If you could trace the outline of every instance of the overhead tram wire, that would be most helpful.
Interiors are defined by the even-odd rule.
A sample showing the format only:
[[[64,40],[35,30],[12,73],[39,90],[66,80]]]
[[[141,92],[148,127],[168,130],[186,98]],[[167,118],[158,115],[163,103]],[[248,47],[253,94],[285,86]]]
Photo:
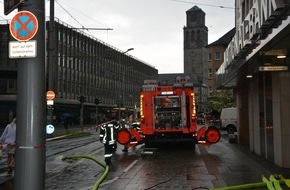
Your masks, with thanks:
[[[201,5],[205,6],[214,7],[228,9],[236,9],[234,7],[230,7],[218,5],[209,4],[201,3],[197,3],[189,1],[181,0],[169,0],[171,1],[183,3],[192,4]]]
[[[82,28],[74,28],[77,29],[81,29],[86,30],[89,34],[93,36],[93,34],[88,30],[94,30],[92,29],[97,30],[111,30],[113,29],[105,28],[106,29],[102,28],[103,29],[99,28],[87,28],[82,25],[73,15],[68,12],[70,11],[68,11],[57,1],[55,1],[62,9],[76,21],[81,27]]]
[[[93,34],[85,27],[74,17],[73,16],[73,15],[68,12],[65,8],[56,1],[55,1],[67,14],[71,16],[71,18],[72,18],[82,27],[78,29],[83,29],[87,31],[89,34],[93,36]]]
[[[67,4],[62,1],[61,2],[61,3],[72,9],[77,12],[86,17],[89,18],[97,23],[98,23],[106,27],[108,31],[109,30],[113,30],[110,28],[105,24],[99,21],[98,21],[91,17],[85,14],[77,9],[74,8]]]
[[[58,1],[54,1],[69,15],[81,26],[82,26],[83,29],[85,29],[85,28],[77,19],[72,16],[73,15],[69,13],[63,6],[58,3]],[[88,29],[87,31],[92,35],[89,31]]]

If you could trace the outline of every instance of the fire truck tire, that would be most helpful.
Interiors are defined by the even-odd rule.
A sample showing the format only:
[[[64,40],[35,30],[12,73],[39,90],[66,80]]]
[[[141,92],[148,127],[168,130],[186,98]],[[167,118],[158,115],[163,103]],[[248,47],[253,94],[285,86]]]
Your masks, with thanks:
[[[207,131],[206,129],[205,137],[207,141],[207,142],[212,143],[210,144],[216,143],[220,140],[221,136],[220,132],[216,127],[212,126],[211,126],[209,127],[208,127]]]
[[[126,129],[121,129],[123,130],[118,131],[117,136],[117,142],[123,145],[124,145],[128,144],[131,138],[131,136],[130,132]]]

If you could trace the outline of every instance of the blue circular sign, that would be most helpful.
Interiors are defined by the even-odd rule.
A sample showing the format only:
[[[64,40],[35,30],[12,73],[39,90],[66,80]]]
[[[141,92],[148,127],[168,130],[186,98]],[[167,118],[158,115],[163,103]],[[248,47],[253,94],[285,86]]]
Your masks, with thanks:
[[[17,40],[20,41],[27,41],[34,37],[38,29],[38,21],[35,15],[32,13],[28,11],[21,11],[17,13],[12,19],[9,27],[11,35]]]
[[[52,134],[53,133],[55,129],[53,125],[50,124],[46,126],[46,133],[48,134]]]

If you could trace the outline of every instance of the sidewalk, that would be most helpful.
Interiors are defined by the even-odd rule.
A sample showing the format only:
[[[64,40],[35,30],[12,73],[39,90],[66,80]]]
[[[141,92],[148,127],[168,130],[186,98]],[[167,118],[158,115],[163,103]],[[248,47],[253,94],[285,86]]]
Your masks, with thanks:
[[[72,126],[68,126],[68,132],[63,126],[59,126],[55,127],[55,130],[53,134],[49,135],[47,133],[47,141],[48,141],[60,138],[61,137],[71,133],[76,132],[82,131],[82,129],[80,125],[70,125]],[[83,131],[90,131],[98,129],[99,125],[98,126],[94,125],[83,125]]]

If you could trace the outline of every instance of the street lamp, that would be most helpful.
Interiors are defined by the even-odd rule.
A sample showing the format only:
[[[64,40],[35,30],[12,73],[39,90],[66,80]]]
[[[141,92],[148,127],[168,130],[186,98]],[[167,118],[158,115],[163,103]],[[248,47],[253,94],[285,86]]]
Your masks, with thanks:
[[[122,84],[121,88],[122,88],[121,90],[122,92],[120,96],[119,97],[121,98],[122,95],[122,102],[124,107],[124,88],[123,88],[125,84],[124,85],[125,79],[125,70],[123,70],[122,73],[123,77],[122,75],[122,80],[121,80],[123,84]],[[120,124],[121,116],[121,99],[120,99],[118,105],[119,109],[118,112],[119,122]],[[121,54],[125,54],[130,51],[134,50],[134,48],[130,48],[120,54],[119,57],[119,65],[121,65]]]

